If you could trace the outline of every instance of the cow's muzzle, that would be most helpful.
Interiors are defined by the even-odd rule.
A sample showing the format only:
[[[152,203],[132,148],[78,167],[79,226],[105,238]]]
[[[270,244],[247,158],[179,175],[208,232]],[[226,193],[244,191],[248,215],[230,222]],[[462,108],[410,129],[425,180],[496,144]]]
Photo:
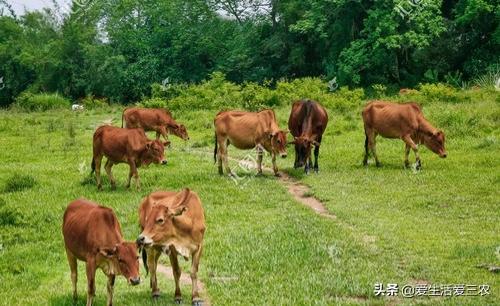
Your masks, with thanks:
[[[129,280],[130,284],[134,286],[140,284],[140,277],[131,277]]]
[[[287,153],[282,153],[280,154],[281,158],[286,158],[287,157]]]
[[[149,238],[141,234],[142,235],[139,235],[136,241],[137,245],[140,246],[145,246],[150,245],[152,244],[152,240]]]
[[[168,163],[167,160],[162,160],[161,163],[162,165],[166,165]]]
[[[446,152],[442,152],[438,155],[442,158],[446,158],[447,157],[447,153]]]

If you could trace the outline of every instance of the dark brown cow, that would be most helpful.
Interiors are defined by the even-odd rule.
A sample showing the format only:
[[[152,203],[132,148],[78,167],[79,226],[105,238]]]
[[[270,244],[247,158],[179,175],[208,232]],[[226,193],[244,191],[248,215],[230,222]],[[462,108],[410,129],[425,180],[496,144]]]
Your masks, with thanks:
[[[90,306],[95,295],[95,272],[99,267],[108,278],[107,290],[108,292],[107,305],[112,305],[114,281],[116,275],[123,275],[131,285],[140,284],[138,252],[136,244],[132,242],[124,242],[119,222],[112,209],[102,206],[84,199],[78,199],[69,204],[64,214],[62,229],[67,257],[71,272],[71,277],[73,289],[73,299],[77,300],[77,259],[86,262],[87,288],[87,306]]]
[[[416,168],[421,169],[421,163],[418,151],[418,144],[423,144],[442,158],[446,158],[447,154],[445,148],[445,136],[444,132],[435,128],[424,118],[421,107],[416,103],[409,103],[399,104],[382,101],[371,101],[365,107],[362,113],[366,138],[365,143],[365,154],[363,164],[366,166],[370,149],[373,153],[377,166],[381,166],[376,153],[376,144],[375,139],[377,135],[387,138],[401,138],[406,144],[404,160],[405,167],[409,166],[408,156],[411,148],[414,152],[416,157]]]
[[[262,161],[264,149],[271,153],[274,173],[279,176],[276,160],[278,154],[284,159],[287,155],[286,146],[287,142],[286,137],[286,131],[280,130],[273,110],[264,110],[259,112],[229,111],[225,111],[218,113],[214,120],[215,132],[215,139],[214,160],[219,161],[219,174],[223,175],[223,162],[226,171],[229,175],[233,175],[228,165],[227,148],[228,144],[232,144],[239,149],[257,149],[257,160],[258,174],[262,174]]]
[[[186,128],[183,124],[178,124],[173,118],[171,114],[168,110],[158,108],[159,109],[128,108],[124,110],[122,117],[122,127],[125,120],[125,128],[142,128],[146,131],[156,131],[156,139],[159,140],[161,134],[167,141],[168,131],[184,140],[189,140],[189,137]]]
[[[314,166],[314,171],[318,173],[318,158],[320,145],[322,140],[322,136],[328,124],[328,115],[324,107],[319,104],[318,102],[310,100],[301,100],[293,103],[291,113],[289,118],[288,125],[291,133],[294,137],[293,143],[295,146],[295,157],[294,168],[298,168],[305,165],[305,172],[308,173],[311,167],[312,161],[311,154],[312,146],[315,145],[314,154],[315,159]]]
[[[175,281],[175,303],[180,303],[182,298],[179,283],[181,272],[178,261],[178,255],[183,256],[186,260],[191,256],[192,301],[193,305],[201,305],[202,301],[199,296],[197,277],[198,268],[203,246],[203,239],[205,231],[205,222],[204,211],[200,199],[197,194],[186,188],[180,192],[157,191],[144,198],[139,208],[139,220],[142,233],[138,236],[137,243],[145,246],[143,253],[143,258],[146,269],[151,272],[150,284],[153,297],[158,297],[160,293],[157,284],[157,278],[156,274],[158,258],[164,251],[169,255]]]
[[[129,175],[126,187],[130,187],[130,182],[133,175],[138,189],[140,188],[140,183],[137,168],[143,165],[148,165],[151,163],[162,164],[166,164],[167,161],[164,156],[164,146],[167,146],[170,142],[163,143],[158,140],[149,140],[142,128],[134,129],[127,129],[110,126],[101,126],[95,131],[93,139],[93,157],[91,166],[93,174],[95,170],[98,189],[102,189],[100,173],[102,156],[107,156],[107,161],[105,165],[105,169],[110,180],[113,189],[116,189],[116,183],[111,171],[112,165],[120,163],[128,163],[130,167]]]

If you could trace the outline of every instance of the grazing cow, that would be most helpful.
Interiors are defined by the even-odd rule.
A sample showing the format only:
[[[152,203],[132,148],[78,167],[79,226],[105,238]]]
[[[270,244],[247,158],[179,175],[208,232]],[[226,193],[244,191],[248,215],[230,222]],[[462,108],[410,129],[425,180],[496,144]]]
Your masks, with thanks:
[[[190,140],[185,126],[176,122],[169,111],[164,109],[153,109],[129,108],[124,110],[122,117],[122,127],[125,120],[125,128],[142,128],[146,131],[156,131],[156,139],[159,140],[161,134],[167,141],[168,131],[184,140]]]
[[[95,170],[98,189],[102,189],[100,173],[102,156],[107,156],[107,161],[105,165],[105,169],[112,185],[112,189],[116,189],[116,183],[111,171],[112,165],[120,163],[128,163],[130,167],[129,175],[126,187],[130,187],[130,183],[132,176],[134,176],[137,189],[140,189],[140,183],[137,168],[143,165],[148,165],[152,162],[158,164],[166,164],[167,162],[164,156],[164,146],[167,146],[170,142],[162,142],[158,140],[149,140],[142,128],[134,129],[126,129],[110,126],[101,126],[95,131],[93,139],[93,157],[91,166],[93,174]]]
[[[112,305],[114,281],[116,275],[123,275],[132,286],[140,283],[139,270],[139,260],[137,245],[133,242],[124,242],[119,222],[112,209],[104,207],[84,199],[78,199],[69,204],[64,214],[62,229],[67,257],[71,272],[71,277],[73,289],[73,300],[77,300],[77,259],[86,262],[87,288],[87,306],[90,306],[95,295],[95,272],[99,267],[108,278],[107,290],[108,294],[107,305]]]
[[[292,142],[295,146],[295,157],[294,168],[298,168],[305,165],[305,172],[308,174],[312,163],[311,154],[312,146],[315,145],[314,154],[315,159],[314,166],[314,171],[318,173],[318,158],[320,145],[322,140],[322,136],[326,128],[328,121],[328,115],[324,107],[319,104],[318,102],[310,100],[301,100],[293,103],[292,110],[289,119],[288,124],[291,134],[295,137]]]
[[[205,229],[205,222],[204,211],[200,199],[196,193],[185,188],[180,192],[174,192],[160,191],[152,193],[142,200],[139,209],[139,221],[142,232],[137,239],[137,244],[144,246],[143,257],[145,268],[151,272],[150,284],[153,298],[158,297],[160,293],[157,284],[157,278],[156,273],[159,256],[164,252],[169,255],[175,281],[175,302],[180,303],[182,299],[179,284],[181,273],[177,257],[180,255],[187,260],[191,256],[192,301],[193,305],[201,305],[202,301],[199,296],[198,290],[197,275],[199,263],[202,252],[202,246]]]
[[[256,148],[258,157],[258,175],[262,174],[262,166],[263,150],[270,152],[272,156],[273,169],[276,176],[279,176],[278,169],[276,165],[276,155],[280,155],[284,159],[287,155],[286,146],[287,142],[286,137],[287,132],[279,129],[275,115],[274,110],[264,110],[259,112],[229,111],[219,112],[214,120],[215,132],[215,139],[214,160],[218,160],[219,174],[223,174],[222,164],[224,164],[226,171],[229,175],[233,175],[228,165],[227,150],[227,145],[232,144],[239,149],[249,149]]]
[[[363,164],[367,166],[369,148],[373,153],[377,166],[381,166],[376,153],[376,144],[375,139],[378,134],[386,138],[401,138],[406,144],[404,160],[405,167],[409,166],[408,156],[411,148],[414,152],[416,157],[416,168],[421,169],[421,163],[418,151],[418,144],[423,144],[442,158],[446,158],[447,154],[445,148],[445,136],[444,132],[435,128],[424,118],[421,107],[416,103],[409,103],[399,104],[381,101],[372,101],[365,106],[362,114],[366,138],[365,141],[365,154]]]

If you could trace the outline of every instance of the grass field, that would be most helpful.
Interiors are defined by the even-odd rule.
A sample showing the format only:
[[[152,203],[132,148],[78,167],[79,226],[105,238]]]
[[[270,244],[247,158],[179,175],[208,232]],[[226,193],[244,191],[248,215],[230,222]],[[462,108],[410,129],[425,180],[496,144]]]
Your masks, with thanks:
[[[269,174],[259,178],[235,168],[241,178],[238,183],[227,177],[220,177],[213,162],[213,112],[203,111],[176,114],[177,119],[188,127],[191,139],[187,144],[175,137],[167,156],[170,164],[139,169],[142,191],[124,188],[128,165],[114,166],[114,174],[118,181],[117,191],[111,191],[108,181],[104,180],[104,190],[99,193],[90,175],[91,139],[95,127],[110,119],[119,126],[121,109],[82,112],[58,111],[39,113],[0,111],[0,305],[71,305],[71,283],[60,227],[65,206],[74,198],[84,197],[114,208],[127,240],[135,239],[139,232],[137,210],[140,199],[156,189],[177,190],[187,186],[198,192],[204,204],[207,221],[205,248],[199,274],[213,305],[423,305],[498,305],[500,300],[500,275],[475,267],[481,264],[500,266],[500,165],[499,161],[500,99],[494,92],[485,98],[453,104],[435,102],[424,107],[424,112],[430,120],[447,133],[448,158],[444,161],[426,149],[421,150],[423,171],[403,170],[403,145],[402,141],[378,139],[378,151],[383,167],[361,166],[364,138],[359,111],[343,114],[330,110],[330,122],[320,152],[320,173],[306,176],[299,170],[293,170],[293,149],[289,148],[289,159],[278,161],[279,168],[310,187],[312,192],[337,218],[333,220],[321,216],[294,200],[280,181]],[[489,295],[463,297],[377,297],[374,293],[375,283],[446,285],[490,285]],[[130,288],[122,277],[117,279],[114,301],[116,305],[151,305],[149,282],[142,270],[143,283]],[[161,304],[173,304],[173,282],[160,275]],[[79,263],[79,305],[85,305],[86,285],[84,265]],[[104,305],[106,296],[104,275],[98,271],[96,304]],[[289,107],[277,109],[281,126],[285,127]],[[237,151],[230,146],[229,156],[242,158],[251,152]],[[183,286],[184,302],[190,302],[190,286]],[[183,262],[183,271],[187,271],[188,264]],[[269,166],[270,158],[266,155],[264,160]],[[161,259],[166,266],[168,261],[166,256]]]

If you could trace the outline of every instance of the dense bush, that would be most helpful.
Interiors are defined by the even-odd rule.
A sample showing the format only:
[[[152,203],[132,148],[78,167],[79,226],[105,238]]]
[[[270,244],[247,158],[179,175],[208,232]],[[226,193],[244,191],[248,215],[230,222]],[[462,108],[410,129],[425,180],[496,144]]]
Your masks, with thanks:
[[[97,98],[93,95],[89,95],[84,98],[80,100],[80,104],[83,105],[85,109],[103,109],[109,107],[109,103],[107,99],[105,98]]]
[[[52,109],[60,109],[64,108],[69,109],[71,102],[67,99],[56,93],[54,94],[42,93],[38,94],[34,94],[30,92],[25,92],[16,98],[14,106],[27,111],[44,111]]]

